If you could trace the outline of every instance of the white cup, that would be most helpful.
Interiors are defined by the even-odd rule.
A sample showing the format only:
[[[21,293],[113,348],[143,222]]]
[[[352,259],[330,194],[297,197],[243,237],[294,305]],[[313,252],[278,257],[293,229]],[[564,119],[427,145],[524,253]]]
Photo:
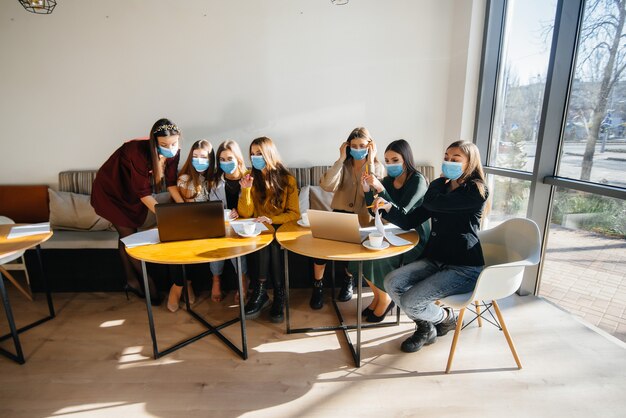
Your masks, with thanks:
[[[304,212],[306,213],[302,213],[301,216],[302,223],[307,226],[310,226],[309,222],[308,213]]]
[[[377,232],[373,232],[369,234],[369,242],[370,246],[377,248],[381,248],[383,241],[383,236],[381,233]]]
[[[253,222],[247,222],[242,224],[243,226],[243,228],[244,234],[248,235],[252,235],[255,232],[256,228],[256,224]]]
[[[225,221],[229,221],[230,219],[231,214],[231,210],[229,209],[225,209],[224,212],[224,219]]]

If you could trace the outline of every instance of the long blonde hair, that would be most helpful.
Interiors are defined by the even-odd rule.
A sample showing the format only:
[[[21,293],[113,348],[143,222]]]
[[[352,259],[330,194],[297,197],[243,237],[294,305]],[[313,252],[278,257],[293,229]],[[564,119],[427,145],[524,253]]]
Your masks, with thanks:
[[[205,172],[205,181],[207,190],[210,190],[215,169],[215,156],[213,148],[209,141],[203,139],[195,142],[192,146],[190,150],[186,161],[179,172],[179,178],[183,175],[188,175],[188,180],[193,186],[194,191],[192,195],[189,195],[189,190],[185,188],[179,190],[185,199],[193,199],[200,194],[203,185],[200,180],[200,173],[194,168],[192,163],[193,153],[196,149],[206,150],[208,155],[209,166]]]
[[[354,139],[367,139],[368,143],[374,141],[370,134],[367,128],[363,127],[358,127],[353,129],[349,135],[346,141],[348,143],[348,147],[350,147],[350,142]],[[349,148],[346,153],[346,162],[353,158],[350,153]],[[375,156],[374,162],[379,162],[377,156]]]
[[[447,147],[447,149],[454,148],[459,148],[464,155],[468,158],[468,162],[464,171],[460,178],[456,180],[460,183],[472,182],[475,184],[483,198],[486,196],[486,185],[485,176],[480,157],[480,153],[478,147],[473,143],[461,140],[454,142]]]

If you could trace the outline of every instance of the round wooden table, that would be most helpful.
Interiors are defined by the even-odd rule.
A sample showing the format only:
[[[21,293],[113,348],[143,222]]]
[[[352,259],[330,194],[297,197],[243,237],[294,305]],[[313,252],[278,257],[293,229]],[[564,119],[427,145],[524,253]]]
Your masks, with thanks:
[[[39,266],[41,270],[42,280],[46,293],[49,312],[49,315],[28,325],[17,329],[15,323],[7,292],[4,283],[3,275],[0,272],[0,292],[3,302],[5,311],[9,325],[10,333],[0,336],[0,342],[12,337],[15,346],[16,354],[11,353],[1,348],[0,353],[20,364],[24,364],[25,360],[19,339],[19,334],[51,319],[55,318],[55,313],[50,290],[44,273],[41,253],[40,244],[46,241],[53,235],[52,231],[40,234],[8,239],[7,237],[11,230],[15,226],[20,226],[26,224],[4,224],[0,226],[0,260],[11,257],[11,256],[34,247],[38,256]]]
[[[245,322],[243,280],[241,264],[241,257],[259,250],[269,245],[274,239],[274,228],[270,225],[266,225],[267,229],[257,236],[248,238],[239,236],[228,222],[226,222],[224,237],[196,240],[176,241],[126,248],[127,253],[132,257],[141,261],[150,331],[152,337],[154,358],[159,358],[202,338],[213,333],[230,348],[243,358],[247,360],[247,340]],[[161,264],[177,264],[183,266],[184,286],[182,293],[188,313],[206,327],[206,331],[177,344],[163,351],[159,351],[155,332],[146,266],[146,262]],[[225,260],[237,257],[237,263],[240,311],[240,316],[219,325],[212,325],[191,309],[187,296],[185,270],[183,265],[205,263]],[[241,323],[242,348],[241,350],[220,333],[220,330],[237,322]]]
[[[335,330],[343,330],[355,362],[356,367],[360,367],[360,362],[362,294],[362,261],[377,260],[401,254],[411,250],[419,241],[419,234],[413,230],[400,236],[412,244],[397,246],[390,245],[387,249],[375,250],[370,250],[359,244],[317,238],[313,237],[310,228],[299,226],[296,221],[283,224],[276,233],[276,239],[285,249],[286,312],[287,333],[316,332]],[[340,324],[336,326],[311,328],[291,329],[289,311],[289,278],[287,250],[304,256],[333,261],[353,261],[358,262],[357,295],[357,321],[356,326],[345,324],[333,295],[333,302]],[[348,334],[348,329],[357,329],[357,339],[356,350]]]

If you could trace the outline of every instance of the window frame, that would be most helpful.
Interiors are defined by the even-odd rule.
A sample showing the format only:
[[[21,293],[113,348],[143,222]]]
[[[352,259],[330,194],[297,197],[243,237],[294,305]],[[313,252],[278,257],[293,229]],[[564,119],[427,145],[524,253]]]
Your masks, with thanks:
[[[505,0],[488,0],[486,6],[483,45],[474,132],[474,143],[479,147],[485,172],[494,175],[524,180],[531,182],[527,216],[538,224],[543,237],[540,264],[535,267],[527,268],[519,294],[537,294],[539,290],[540,278],[546,246],[546,240],[551,217],[552,202],[556,187],[577,190],[593,194],[626,200],[626,188],[584,181],[557,176],[568,107],[568,101],[574,77],[579,35],[583,22],[584,0],[561,0],[557,2],[545,88],[538,130],[536,155],[532,173],[491,166],[488,164],[497,98],[498,76],[502,58],[507,6],[509,2]]]

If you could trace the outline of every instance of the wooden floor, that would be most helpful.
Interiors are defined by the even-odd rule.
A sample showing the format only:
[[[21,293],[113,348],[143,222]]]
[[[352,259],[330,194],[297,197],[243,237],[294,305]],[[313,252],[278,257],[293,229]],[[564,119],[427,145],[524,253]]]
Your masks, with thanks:
[[[27,363],[20,366],[0,356],[0,417],[239,417],[404,417],[415,416],[442,417],[623,417],[626,410],[626,345],[590,329],[564,311],[539,298],[514,296],[500,303],[525,369],[517,370],[502,333],[492,326],[479,329],[474,323],[462,332],[451,375],[443,374],[452,336],[448,335],[415,354],[403,354],[398,345],[414,328],[403,315],[401,326],[364,331],[363,366],[355,370],[343,337],[336,333],[286,335],[284,325],[274,325],[263,319],[248,322],[250,358],[243,362],[212,335],[159,360],[153,361],[144,302],[135,298],[127,301],[122,293],[64,294],[54,295],[59,317],[21,335]],[[201,330],[183,310],[173,315],[160,306],[155,312],[159,342],[164,346]],[[292,294],[294,326],[332,324],[333,316],[329,306],[314,314],[307,306],[308,291],[297,291]],[[32,305],[12,290],[13,308],[20,324],[24,324],[46,311],[42,295]],[[212,303],[203,298],[196,303],[195,310],[216,321],[236,314],[238,308]],[[238,327],[232,327],[224,332],[239,344]],[[355,301],[340,305],[354,319]],[[8,332],[5,318],[1,315],[0,332]],[[1,346],[13,349],[7,341]]]

